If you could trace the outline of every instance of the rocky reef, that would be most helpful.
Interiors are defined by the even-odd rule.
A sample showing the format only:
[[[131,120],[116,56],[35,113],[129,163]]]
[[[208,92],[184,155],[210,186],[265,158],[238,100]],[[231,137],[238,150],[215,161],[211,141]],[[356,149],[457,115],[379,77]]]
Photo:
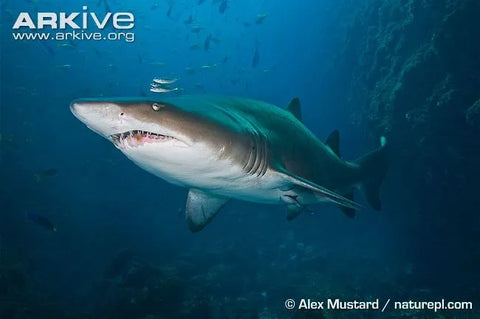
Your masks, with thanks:
[[[391,182],[390,189],[395,195],[391,202],[399,223],[409,230],[407,241],[411,241],[411,250],[425,270],[425,280],[436,281],[428,275],[432,266],[445,274],[445,281],[454,274],[461,274],[455,280],[464,284],[479,274],[473,269],[480,269],[480,258],[478,181],[480,174],[480,2],[472,0],[408,1],[388,1],[373,0],[364,2],[360,8],[346,1],[339,13],[340,18],[350,11],[346,24],[343,44],[339,45],[331,78],[330,99],[336,99],[350,113],[352,122],[359,126],[367,126],[374,135],[387,135],[392,146]]]

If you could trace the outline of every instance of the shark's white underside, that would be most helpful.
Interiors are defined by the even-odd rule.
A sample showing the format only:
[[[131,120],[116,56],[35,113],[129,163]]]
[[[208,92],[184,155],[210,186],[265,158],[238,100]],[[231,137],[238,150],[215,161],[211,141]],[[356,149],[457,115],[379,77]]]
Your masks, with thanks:
[[[190,147],[182,146],[180,141],[173,140],[169,141],[145,144],[141,146],[126,146],[120,150],[131,160],[145,170],[173,184],[192,189],[198,189],[210,194],[254,202],[272,204],[278,204],[285,203],[285,195],[296,196],[305,204],[313,204],[326,200],[318,196],[298,193],[291,190],[285,189],[289,183],[283,175],[269,168],[262,177],[246,174],[244,168],[228,159],[220,159],[218,154],[213,153],[207,146],[200,143]],[[174,148],[171,144],[178,144]]]

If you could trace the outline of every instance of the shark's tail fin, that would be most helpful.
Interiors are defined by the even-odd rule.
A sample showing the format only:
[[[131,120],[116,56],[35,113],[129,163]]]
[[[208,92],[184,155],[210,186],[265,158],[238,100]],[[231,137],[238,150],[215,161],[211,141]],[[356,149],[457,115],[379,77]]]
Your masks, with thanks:
[[[363,156],[354,162],[360,167],[361,176],[360,187],[363,192],[368,203],[376,210],[381,210],[381,205],[379,191],[380,186],[386,174],[388,165],[388,149],[385,136],[380,138],[381,146],[377,149]]]

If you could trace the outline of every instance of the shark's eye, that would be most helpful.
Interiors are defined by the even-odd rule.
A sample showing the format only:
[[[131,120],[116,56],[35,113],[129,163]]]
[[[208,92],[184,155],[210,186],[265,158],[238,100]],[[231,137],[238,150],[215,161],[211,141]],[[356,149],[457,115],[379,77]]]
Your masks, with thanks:
[[[164,107],[164,105],[163,104],[153,103],[152,105],[152,109],[155,111],[159,111],[160,109]]]

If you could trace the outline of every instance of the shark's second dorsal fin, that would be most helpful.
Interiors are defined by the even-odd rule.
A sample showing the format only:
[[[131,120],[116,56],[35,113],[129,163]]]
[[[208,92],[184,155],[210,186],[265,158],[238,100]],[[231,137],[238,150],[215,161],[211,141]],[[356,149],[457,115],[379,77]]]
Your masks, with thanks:
[[[289,104],[286,109],[288,111],[292,114],[300,121],[302,121],[301,108],[300,102],[299,98],[293,98]]]
[[[339,157],[340,157],[340,152],[339,139],[340,139],[338,130],[334,130],[334,131],[330,133],[325,142],[326,145],[329,146],[332,151]]]
[[[229,199],[222,197],[208,194],[199,190],[191,189],[188,194],[186,205],[186,209],[185,213],[189,228],[192,232],[196,232],[202,230],[216,215],[221,208],[227,203]]]

